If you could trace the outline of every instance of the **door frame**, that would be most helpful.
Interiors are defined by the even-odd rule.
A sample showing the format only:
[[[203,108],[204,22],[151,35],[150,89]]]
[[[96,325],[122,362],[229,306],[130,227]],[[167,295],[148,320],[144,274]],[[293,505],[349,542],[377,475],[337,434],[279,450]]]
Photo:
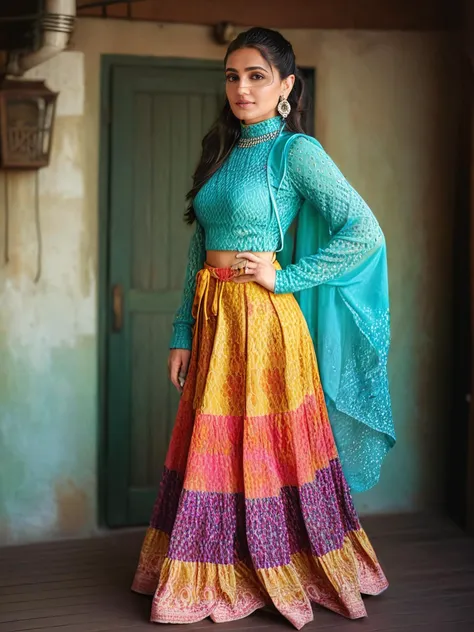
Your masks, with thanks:
[[[163,69],[222,69],[222,60],[215,60],[125,55],[102,55],[100,71],[99,161],[98,206],[99,218],[98,225],[98,388],[98,471],[97,504],[98,526],[110,528],[107,522],[107,458],[108,454],[107,435],[107,358],[108,350],[107,343],[109,319],[111,306],[109,292],[109,236],[110,214],[110,163],[112,108],[112,77],[115,68],[122,66],[136,66]],[[305,68],[305,77],[314,114],[315,80],[315,68]],[[311,122],[314,126],[314,116]],[[314,133],[312,128],[308,133]]]

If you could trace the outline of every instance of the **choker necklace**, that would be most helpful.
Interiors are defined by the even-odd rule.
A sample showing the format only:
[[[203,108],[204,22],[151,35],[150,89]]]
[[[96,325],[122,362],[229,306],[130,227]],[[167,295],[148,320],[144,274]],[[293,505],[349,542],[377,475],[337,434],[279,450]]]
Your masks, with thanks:
[[[266,133],[262,135],[248,138],[240,138],[238,142],[238,147],[247,148],[251,147],[264,142],[275,139],[279,134],[279,130],[274,131]]]

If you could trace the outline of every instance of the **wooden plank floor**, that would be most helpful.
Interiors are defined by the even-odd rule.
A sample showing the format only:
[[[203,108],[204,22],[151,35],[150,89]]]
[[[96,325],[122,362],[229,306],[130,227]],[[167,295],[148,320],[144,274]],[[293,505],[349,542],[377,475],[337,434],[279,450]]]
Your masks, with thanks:
[[[217,625],[208,620],[189,626],[153,625],[148,622],[150,598],[131,593],[129,589],[142,537],[142,532],[117,532],[88,540],[60,542],[0,549],[0,632],[40,631],[65,632],[144,632],[156,629],[179,631],[216,630],[220,632],[234,632],[246,630],[291,631],[293,627],[277,614],[258,612],[240,621]],[[329,630],[333,632],[474,632],[474,540],[466,536],[448,520],[441,517],[416,515],[372,518],[362,521],[392,586],[381,596],[365,598],[369,618],[350,621],[319,607],[314,607],[315,620],[304,628],[306,632]]]

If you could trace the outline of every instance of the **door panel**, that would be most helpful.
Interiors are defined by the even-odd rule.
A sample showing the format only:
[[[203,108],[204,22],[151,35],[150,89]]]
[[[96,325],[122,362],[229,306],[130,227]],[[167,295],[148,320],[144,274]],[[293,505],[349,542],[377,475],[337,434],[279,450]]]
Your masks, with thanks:
[[[181,297],[191,230],[183,221],[186,193],[191,186],[193,173],[199,154],[202,137],[215,119],[223,103],[223,78],[221,70],[208,69],[120,67],[113,68],[111,90],[112,112],[110,141],[109,296],[114,286],[120,285],[123,291],[123,323],[120,331],[113,331],[112,299],[110,303],[107,342],[107,521],[110,526],[147,524],[155,497],[178,403],[178,396],[167,377],[167,359],[173,318]]]

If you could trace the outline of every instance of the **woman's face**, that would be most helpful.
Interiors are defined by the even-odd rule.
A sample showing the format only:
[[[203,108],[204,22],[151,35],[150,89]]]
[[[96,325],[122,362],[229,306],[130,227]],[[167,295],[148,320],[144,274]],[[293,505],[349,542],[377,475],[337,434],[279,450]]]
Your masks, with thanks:
[[[280,96],[287,98],[293,86],[295,78],[293,74],[282,80],[277,69],[267,63],[258,50],[251,48],[245,48],[236,51],[229,55],[226,65],[226,94],[232,111],[235,116],[246,124],[251,124],[260,122],[276,115]]]

